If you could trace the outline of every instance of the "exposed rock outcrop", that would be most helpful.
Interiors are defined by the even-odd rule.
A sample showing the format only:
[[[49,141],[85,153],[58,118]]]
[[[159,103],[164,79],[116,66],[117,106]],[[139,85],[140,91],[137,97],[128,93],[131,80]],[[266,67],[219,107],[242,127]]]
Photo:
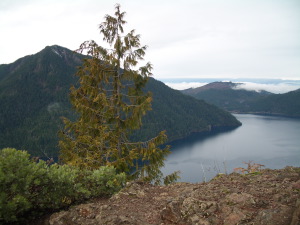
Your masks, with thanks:
[[[67,211],[55,213],[43,224],[58,225],[72,225],[125,224],[138,225],[157,224],[161,225],[166,224],[175,224],[222,225],[249,224],[260,225],[300,225],[300,168],[288,167],[281,170],[272,170],[266,169],[257,174],[242,175],[235,173],[228,175],[223,175],[216,177],[211,181],[207,183],[192,184],[188,183],[178,183],[167,186],[154,186],[149,184],[135,183],[130,183],[120,192],[109,199],[101,199],[88,203],[72,207]]]

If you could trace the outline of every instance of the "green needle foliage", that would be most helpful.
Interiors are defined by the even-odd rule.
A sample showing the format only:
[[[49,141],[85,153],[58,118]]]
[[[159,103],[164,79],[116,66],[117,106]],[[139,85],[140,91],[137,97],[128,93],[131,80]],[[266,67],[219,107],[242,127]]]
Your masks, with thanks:
[[[127,22],[124,20],[125,12],[120,12],[120,5],[115,5],[115,16],[106,15],[104,22],[100,24],[99,28],[104,40],[109,44],[109,48],[100,47],[95,41],[85,41],[77,51],[88,55],[83,64],[78,71],[79,87],[72,86],[70,95],[72,104],[78,114],[78,118],[74,123],[64,117],[65,128],[60,135],[60,158],[64,163],[90,169],[95,169],[105,165],[114,166],[118,172],[126,172],[129,179],[139,179],[150,181],[159,182],[162,177],[160,169],[164,164],[165,157],[170,153],[168,148],[160,149],[158,146],[164,143],[167,138],[164,131],[160,132],[158,136],[144,142],[133,142],[128,139],[132,131],[140,128],[142,116],[151,108],[151,93],[142,93],[150,75],[152,67],[150,63],[138,68],[139,61],[143,59],[147,46],[140,46],[140,35],[135,34],[134,29],[125,35],[123,25]],[[175,173],[173,180],[177,179]]]
[[[17,221],[21,224],[28,224],[23,221],[26,218],[38,217],[46,212],[51,212],[58,209],[82,202],[93,197],[110,196],[121,189],[124,185],[125,181],[125,174],[121,173],[117,174],[115,168],[106,166],[93,171],[67,165],[49,164],[42,160],[34,161],[28,152],[18,150],[11,148],[0,149],[0,224],[6,223],[8,224]]]

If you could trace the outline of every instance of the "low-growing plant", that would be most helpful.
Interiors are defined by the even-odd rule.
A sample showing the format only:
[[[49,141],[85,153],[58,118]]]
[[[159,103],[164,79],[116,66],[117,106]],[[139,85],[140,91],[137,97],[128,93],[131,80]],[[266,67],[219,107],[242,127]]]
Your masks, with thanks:
[[[247,165],[247,168],[241,168],[243,167],[235,168],[234,167],[234,172],[236,172],[244,174],[256,174],[260,173],[261,169],[265,166],[264,165],[256,163],[251,162],[253,161],[250,161],[246,162],[242,162]]]
[[[115,168],[106,166],[93,171],[89,170],[84,170],[66,165],[62,165],[54,164],[50,165],[43,160],[35,161],[31,159],[29,154],[25,151],[20,151],[10,148],[0,149],[0,224],[18,221],[28,212],[41,212],[45,210],[55,210],[69,205],[73,203],[80,202],[89,198],[94,197],[113,194],[122,188],[125,182],[125,173],[117,174]]]
[[[168,185],[173,183],[177,181],[179,178],[180,180],[180,175],[179,177],[180,171],[176,171],[172,173],[173,174],[167,175],[164,179],[164,185]]]

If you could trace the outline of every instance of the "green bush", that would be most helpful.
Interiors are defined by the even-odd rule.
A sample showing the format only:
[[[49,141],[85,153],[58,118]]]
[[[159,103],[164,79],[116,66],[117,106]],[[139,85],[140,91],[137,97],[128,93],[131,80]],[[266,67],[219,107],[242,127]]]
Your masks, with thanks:
[[[69,205],[73,203],[80,202],[89,198],[99,196],[110,195],[118,191],[124,185],[125,179],[125,174],[116,174],[116,170],[112,167],[102,167],[96,170],[84,170],[66,165],[62,165],[54,164],[49,166],[45,161],[41,160],[35,162],[30,159],[30,155],[25,151],[20,151],[10,148],[5,148],[0,151],[0,223],[18,221],[28,212],[41,212],[47,209],[58,209]]]

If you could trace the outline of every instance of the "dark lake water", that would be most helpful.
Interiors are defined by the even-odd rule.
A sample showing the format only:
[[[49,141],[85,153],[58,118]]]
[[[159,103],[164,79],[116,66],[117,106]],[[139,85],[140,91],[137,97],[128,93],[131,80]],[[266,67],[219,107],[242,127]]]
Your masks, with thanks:
[[[300,167],[300,119],[296,119],[283,117],[263,116],[248,114],[234,114],[243,125],[233,130],[224,132],[213,132],[209,134],[195,134],[185,139],[171,143],[171,149],[172,153],[168,156],[163,173],[167,174],[180,169],[181,182],[198,182],[207,181],[214,177],[217,173],[232,173],[234,168],[241,167],[246,168],[248,166],[242,162],[249,162],[250,159],[255,163],[265,164],[265,168],[278,169],[287,166],[295,166]]]

